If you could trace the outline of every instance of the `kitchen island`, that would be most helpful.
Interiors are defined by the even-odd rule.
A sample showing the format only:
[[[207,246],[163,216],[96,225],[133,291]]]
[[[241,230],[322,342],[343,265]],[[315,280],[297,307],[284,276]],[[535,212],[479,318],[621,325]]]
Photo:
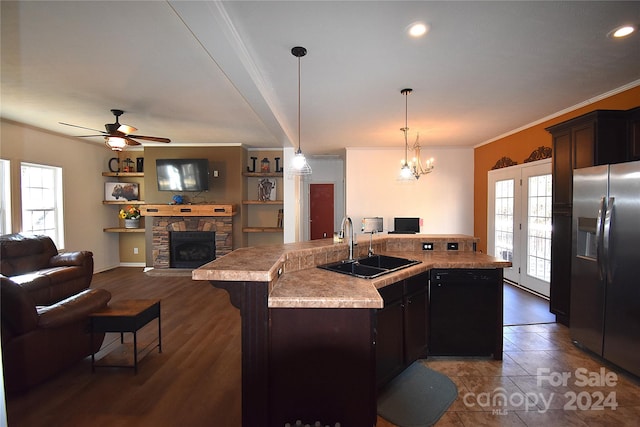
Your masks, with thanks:
[[[376,380],[382,365],[392,356],[399,360],[387,374],[392,377],[413,358],[427,356],[428,331],[428,275],[432,269],[486,269],[499,271],[500,286],[494,286],[495,314],[491,319],[496,342],[492,344],[492,356],[500,360],[502,356],[502,269],[511,265],[507,262],[475,251],[477,238],[463,235],[378,235],[373,238],[374,252],[418,260],[418,264],[372,279],[361,279],[315,267],[348,258],[348,245],[328,239],[288,244],[238,249],[193,271],[193,280],[209,280],[213,285],[227,290],[233,305],[240,309],[242,321],[242,360],[243,426],[282,426],[300,419],[305,423],[320,421],[322,425],[339,422],[343,425],[375,425],[376,415],[375,401],[380,382]],[[416,319],[423,319],[416,335],[424,341],[412,350],[404,340],[407,329],[415,327]],[[368,235],[366,241],[356,246],[354,256],[358,258],[367,255]],[[383,342],[386,336],[403,337],[400,343]]]

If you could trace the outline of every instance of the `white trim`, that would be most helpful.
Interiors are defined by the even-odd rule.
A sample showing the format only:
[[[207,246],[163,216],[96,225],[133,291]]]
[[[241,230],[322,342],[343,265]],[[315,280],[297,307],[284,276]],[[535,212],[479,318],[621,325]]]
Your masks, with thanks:
[[[121,262],[119,265],[119,267],[142,267],[142,268],[146,267],[146,263],[144,262]]]
[[[533,122],[483,142],[473,146],[474,149],[496,141],[512,135],[545,122],[546,122],[563,115],[579,109],[617,94],[633,88],[640,85],[640,79],[638,79],[625,85],[599,95],[577,104]]]

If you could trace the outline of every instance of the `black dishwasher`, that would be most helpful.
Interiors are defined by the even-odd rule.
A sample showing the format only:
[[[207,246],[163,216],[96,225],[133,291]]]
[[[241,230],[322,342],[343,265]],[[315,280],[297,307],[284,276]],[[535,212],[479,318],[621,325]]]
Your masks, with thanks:
[[[430,312],[429,356],[492,356],[498,360],[502,359],[502,301],[503,297],[502,278],[502,269],[435,269],[431,271],[429,291]]]

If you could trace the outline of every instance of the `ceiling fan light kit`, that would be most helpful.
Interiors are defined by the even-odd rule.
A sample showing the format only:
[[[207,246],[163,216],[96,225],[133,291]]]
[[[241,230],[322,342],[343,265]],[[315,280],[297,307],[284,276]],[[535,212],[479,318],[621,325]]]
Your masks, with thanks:
[[[116,151],[122,151],[122,150],[127,144],[125,139],[120,137],[108,136],[107,136],[103,139],[105,139],[105,143],[111,150]]]
[[[83,135],[77,137],[92,137],[103,136],[107,147],[114,151],[121,151],[127,146],[131,146],[142,145],[136,139],[164,143],[172,142],[167,138],[130,134],[138,129],[134,127],[119,123],[119,118],[125,111],[118,109],[111,109],[112,114],[116,117],[115,123],[111,123],[105,124],[106,132],[81,126],[60,122],[60,124],[94,131],[101,133],[98,135]]]
[[[297,176],[304,176],[312,174],[312,170],[301,150],[301,106],[301,73],[300,58],[306,55],[307,51],[304,47],[297,46],[291,49],[291,53],[298,58],[298,148],[293,159],[292,158],[291,166],[288,171],[290,175]]]

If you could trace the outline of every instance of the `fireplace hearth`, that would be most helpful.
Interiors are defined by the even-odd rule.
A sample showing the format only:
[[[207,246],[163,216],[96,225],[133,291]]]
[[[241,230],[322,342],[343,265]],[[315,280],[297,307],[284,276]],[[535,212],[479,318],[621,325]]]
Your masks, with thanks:
[[[211,231],[171,231],[169,236],[170,256],[170,268],[197,268],[215,259],[216,257],[216,245],[215,232]]]

